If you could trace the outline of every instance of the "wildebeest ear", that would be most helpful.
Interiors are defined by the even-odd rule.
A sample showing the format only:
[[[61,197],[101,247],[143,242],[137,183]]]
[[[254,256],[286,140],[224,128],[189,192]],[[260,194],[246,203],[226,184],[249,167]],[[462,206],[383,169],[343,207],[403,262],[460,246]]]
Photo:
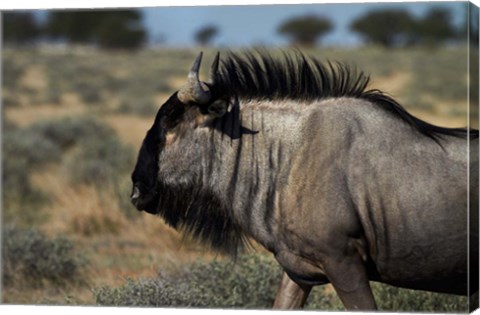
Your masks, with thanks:
[[[208,106],[208,113],[215,117],[222,117],[227,111],[228,107],[228,103],[226,100],[222,99],[219,99],[215,101]]]

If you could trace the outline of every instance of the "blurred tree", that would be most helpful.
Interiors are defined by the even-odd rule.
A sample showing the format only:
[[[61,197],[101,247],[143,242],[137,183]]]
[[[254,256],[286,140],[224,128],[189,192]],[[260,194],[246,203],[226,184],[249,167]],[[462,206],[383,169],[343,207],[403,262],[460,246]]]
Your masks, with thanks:
[[[350,28],[353,31],[360,34],[368,43],[372,43],[379,44],[387,48],[412,44],[418,41],[416,33],[417,24],[408,11],[404,10],[396,10],[389,9],[385,10],[378,10],[369,12],[351,23]]]
[[[30,43],[36,40],[40,34],[40,30],[38,26],[32,13],[28,12],[5,12],[3,15],[3,38],[6,44],[21,44]]]
[[[431,46],[436,46],[443,43],[448,40],[457,38],[459,34],[452,22],[451,14],[449,10],[444,8],[431,8],[423,18],[419,20],[417,28],[418,35],[419,35],[422,43]]]
[[[216,26],[210,25],[209,26],[205,26],[198,30],[195,34],[195,39],[198,44],[202,46],[206,46],[210,44],[213,39],[218,33],[218,29]]]
[[[97,44],[101,47],[106,48],[137,48],[142,45],[146,37],[146,33],[141,24],[141,13],[136,10],[118,10],[114,11],[98,10],[86,10],[84,11],[56,11],[49,14],[45,29],[46,36],[56,39],[63,39],[72,43]]]
[[[110,14],[101,22],[97,28],[98,33],[96,34],[96,38],[100,46],[106,48],[138,48],[143,44],[146,38],[146,33],[141,24],[141,16],[139,11],[131,10],[121,11],[111,12],[115,14]]]
[[[279,34],[289,37],[293,44],[297,44],[303,46],[314,46],[315,42],[320,38],[333,29],[333,26],[329,19],[321,17],[310,15],[308,16],[296,17],[286,21],[277,30]]]
[[[77,43],[86,43],[92,40],[93,30],[98,22],[97,17],[99,12],[89,11],[53,11],[48,14],[47,20],[44,29],[45,34],[49,37],[57,39],[64,39],[70,42]]]

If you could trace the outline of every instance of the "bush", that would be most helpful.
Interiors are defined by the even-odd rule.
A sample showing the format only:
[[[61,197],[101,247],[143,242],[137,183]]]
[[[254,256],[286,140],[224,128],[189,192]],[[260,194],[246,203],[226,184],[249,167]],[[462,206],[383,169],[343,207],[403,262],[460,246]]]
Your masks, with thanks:
[[[177,274],[161,275],[154,279],[142,279],[136,282],[128,278],[125,285],[117,288],[102,287],[94,290],[96,303],[102,305],[127,306],[157,306],[190,307],[268,309],[272,307],[282,274],[281,270],[277,263],[268,256],[260,255],[247,255],[238,257],[236,261],[228,261],[197,262]],[[337,310],[342,308],[338,298],[331,294],[323,294],[322,288],[317,288],[310,297],[306,305],[306,309],[320,309]]]
[[[58,82],[53,81],[49,80],[49,81],[45,95],[43,99],[44,102],[57,105],[61,104],[61,97],[62,91],[58,83]]]
[[[35,132],[35,130],[23,129],[19,129],[14,131],[6,133],[3,138],[3,150],[5,158],[18,160],[19,159],[25,159],[28,169],[31,169],[45,163],[58,161],[61,156],[60,148],[50,139],[39,133]]]
[[[82,101],[87,104],[97,104],[103,100],[101,88],[97,85],[87,84],[78,84],[76,87],[76,91],[79,95]]]
[[[45,213],[40,209],[48,200],[47,196],[33,186],[29,178],[28,165],[25,159],[5,156],[2,163],[2,201],[2,218],[4,222],[14,223],[18,225],[26,226],[30,226],[35,223],[43,222],[45,218]]]
[[[467,53],[459,50],[452,50],[430,55],[423,53],[417,55],[411,62],[411,66],[413,77],[408,84],[409,93],[416,96],[428,94],[441,101],[462,100],[466,100],[468,89],[468,81],[465,75],[468,71],[467,64],[458,63],[457,60],[467,59]]]
[[[114,130],[92,117],[84,117],[40,122],[23,129],[16,127],[10,123],[6,125],[3,148],[4,152],[3,167],[3,191],[2,189],[4,222],[13,223],[19,226],[28,226],[44,222],[48,215],[44,209],[45,203],[49,200],[47,195],[36,188],[31,182],[30,174],[42,169],[41,166],[53,162],[61,162],[66,171],[69,180],[74,184],[98,185],[102,186],[99,192],[112,191],[116,194],[126,194],[117,200],[120,206],[126,208],[129,192],[121,182],[134,165],[134,152],[132,148],[123,144],[117,137]],[[98,224],[93,224],[88,231],[98,231]],[[109,221],[105,224],[110,226]]]
[[[453,295],[406,289],[402,289],[378,283],[372,283],[372,289],[379,309],[389,311],[393,311],[400,310],[406,312],[416,312],[420,311],[425,312],[442,312],[440,313],[451,312],[459,313],[467,312],[468,302],[466,297]]]
[[[155,115],[157,111],[157,107],[151,98],[145,97],[140,97],[136,99],[129,97],[123,100],[118,109],[118,112],[125,114],[134,114],[143,117],[150,117]]]
[[[137,306],[235,308],[267,309],[272,307],[277,289],[281,279],[281,270],[279,266],[270,256],[260,255],[247,255],[238,257],[236,262],[220,260],[216,260],[209,262],[198,262],[179,272],[166,275],[160,274],[157,278],[134,281],[128,278],[124,285],[116,288],[102,287],[94,290],[94,296],[97,304],[101,305],[124,306]],[[450,295],[402,289],[397,288],[382,284],[372,283],[373,292],[379,309],[383,311],[424,311],[447,312],[466,312],[467,298]],[[328,292],[322,287],[315,287],[307,300],[306,309],[315,310],[345,310],[335,292]]]
[[[256,256],[250,255],[237,258],[237,262],[227,261],[198,262],[177,274],[165,275],[160,274],[158,278],[152,279],[143,279],[135,282],[129,278],[123,287],[116,288],[102,287],[94,290],[95,302],[100,305],[133,306],[222,307],[237,307],[248,308],[269,307],[273,303],[276,287],[280,280],[280,270],[273,261],[263,256]]]
[[[20,105],[20,100],[18,96],[14,93],[5,93],[5,90],[2,96],[2,105],[5,109],[6,108],[16,107]]]
[[[39,134],[48,139],[57,145],[63,150],[69,149],[80,142],[89,140],[90,139],[101,139],[114,137],[115,135],[114,131],[103,123],[92,117],[88,116],[83,116],[75,118],[65,118],[61,120],[54,120],[36,123],[28,129],[33,133]]]
[[[4,285],[9,286],[23,284],[33,287],[41,287],[47,282],[53,284],[62,286],[74,282],[81,283],[83,278],[82,269],[87,262],[85,258],[75,253],[73,244],[70,240],[60,237],[49,239],[40,232],[33,230],[23,230],[10,226],[3,229],[2,234],[2,243],[3,279]]]
[[[24,75],[25,69],[24,65],[19,64],[12,56],[7,55],[3,55],[2,61],[3,71],[3,77],[2,82],[5,90],[12,90],[18,88],[20,79]]]
[[[120,176],[130,170],[134,160],[134,152],[131,147],[124,145],[117,137],[112,137],[103,139],[92,138],[81,142],[79,150],[65,163],[69,171],[69,176],[74,184],[86,184],[97,185],[116,184],[119,180]]]
[[[68,168],[68,174],[73,182],[79,184],[107,184],[118,185],[117,180],[132,168],[134,156],[133,150],[121,143],[112,129],[92,117],[84,116],[85,117],[40,122],[22,129],[8,123],[4,131],[3,146],[4,158],[2,163],[3,171],[3,188],[2,193],[3,199],[4,221],[23,226],[29,226],[35,223],[43,222],[45,214],[42,208],[48,200],[47,196],[33,186],[30,179],[30,174],[37,171],[45,164],[60,161]],[[67,150],[71,150],[67,156],[63,155]]]
[[[7,222],[14,222],[20,225],[30,225],[36,222],[41,222],[46,218],[40,209],[48,200],[47,196],[33,186],[30,180],[30,174],[44,164],[60,160],[61,156],[61,152],[57,145],[42,135],[27,129],[19,129],[11,125],[4,129],[3,144],[2,179],[3,183],[2,196],[3,200],[4,220]]]
[[[76,184],[100,184],[115,183],[121,175],[130,170],[132,166],[134,158],[134,152],[132,148],[123,144],[118,138],[114,130],[105,124],[94,118],[89,116],[84,116],[77,118],[69,118],[61,120],[42,122],[30,127],[30,131],[40,135],[54,143],[64,151],[72,149],[72,153],[65,161],[65,165],[72,182]]]

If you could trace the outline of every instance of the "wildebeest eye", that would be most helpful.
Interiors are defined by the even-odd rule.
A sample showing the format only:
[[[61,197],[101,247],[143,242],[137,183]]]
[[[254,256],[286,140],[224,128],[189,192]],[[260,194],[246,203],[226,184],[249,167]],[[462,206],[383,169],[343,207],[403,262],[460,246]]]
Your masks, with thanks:
[[[214,116],[215,117],[222,117],[227,111],[228,106],[228,102],[227,101],[222,99],[219,99],[215,101],[210,105],[208,107],[208,113]]]

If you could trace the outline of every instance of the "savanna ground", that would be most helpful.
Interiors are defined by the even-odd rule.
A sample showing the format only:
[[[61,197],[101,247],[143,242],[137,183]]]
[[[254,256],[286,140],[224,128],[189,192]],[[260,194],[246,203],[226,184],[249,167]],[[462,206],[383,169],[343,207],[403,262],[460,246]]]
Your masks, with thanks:
[[[87,48],[63,48],[44,47],[24,49],[6,48],[3,52],[3,118],[2,140],[3,144],[2,237],[3,278],[2,303],[15,304],[132,305],[267,308],[272,304],[281,271],[269,255],[260,248],[251,249],[249,254],[238,257],[235,263],[210,251],[193,240],[185,239],[157,218],[137,211],[129,204],[130,184],[129,177],[134,165],[135,156],[160,104],[185,81],[186,74],[198,50],[157,49],[134,52],[104,52]],[[467,54],[464,46],[438,50],[415,49],[386,51],[379,48],[339,49],[318,49],[305,52],[321,59],[337,60],[356,66],[372,76],[371,87],[382,89],[399,100],[412,113],[429,122],[443,126],[458,127],[467,125]],[[467,298],[398,289],[383,285],[372,284],[381,310],[465,311]],[[315,288],[308,302],[309,309],[343,309],[330,286]],[[205,79],[214,51],[206,49],[203,73]]]

